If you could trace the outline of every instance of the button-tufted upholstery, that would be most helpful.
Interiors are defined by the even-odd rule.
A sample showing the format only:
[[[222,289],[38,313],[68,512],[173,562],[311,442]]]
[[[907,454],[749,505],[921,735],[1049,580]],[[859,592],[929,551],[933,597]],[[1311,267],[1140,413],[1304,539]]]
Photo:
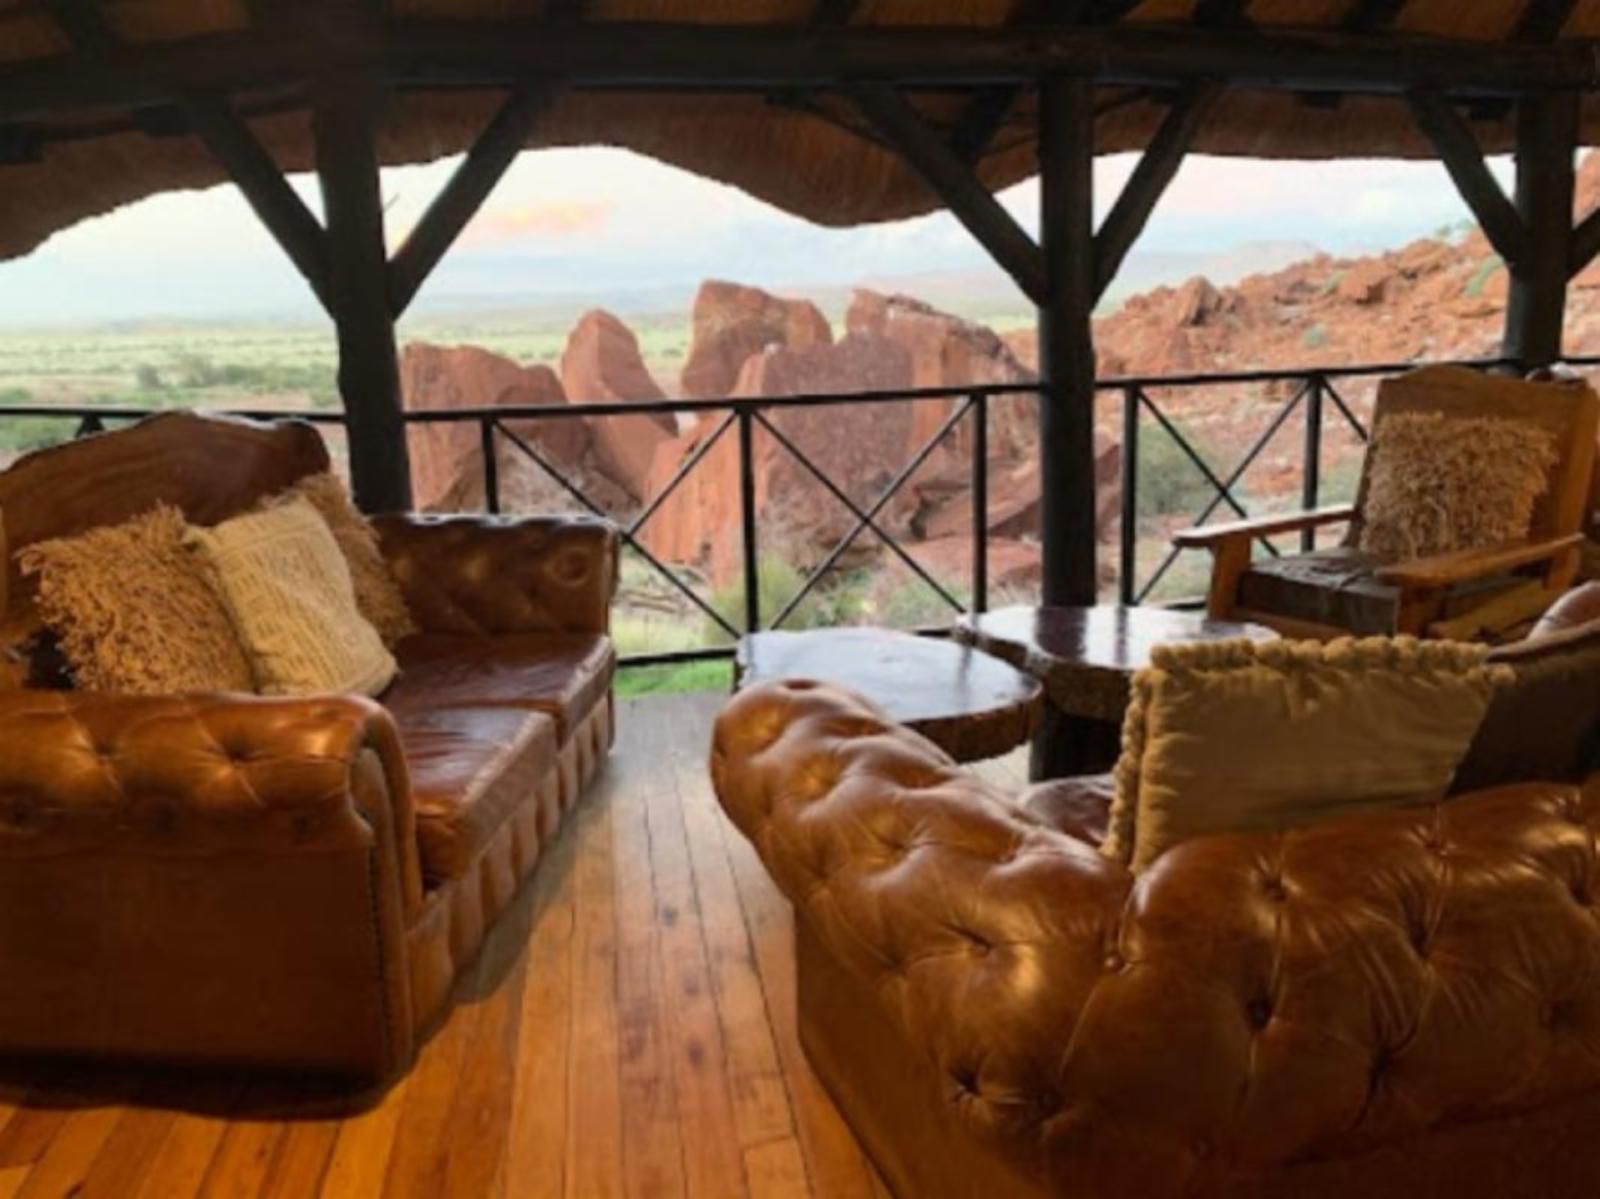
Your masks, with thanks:
[[[346,697],[286,700],[227,694],[137,698],[13,687],[0,690],[0,1053],[48,1053],[307,1069],[379,1079],[408,1065],[418,1036],[448,1002],[454,982],[599,768],[612,741],[610,605],[616,578],[616,533],[598,521],[388,517],[382,541],[422,631],[401,651],[402,677],[378,702]],[[320,440],[306,425],[269,426],[188,416],[160,419],[25,458],[0,476],[0,496],[43,504],[24,520],[4,512],[12,548],[47,531],[93,527],[97,510],[116,520],[164,498],[196,520],[229,514],[327,464]],[[25,629],[30,597],[13,587],[7,617]]]
[[[735,696],[717,723],[711,766],[718,797],[798,911],[802,1032],[825,1081],[901,1193],[933,1196],[983,1193],[1110,1197],[1349,1194],[1477,1194],[1475,1175],[1502,1187],[1511,1160],[1528,1196],[1600,1194],[1600,1155],[1589,1139],[1524,1161],[1520,1143],[1549,1147],[1541,1129],[1580,1128],[1600,1110],[1600,779],[1511,787],[1286,833],[1204,837],[1177,847],[1137,878],[978,778],[856,697],[813,683],[765,684]],[[1459,1167],[1463,1143],[1484,1154],[1476,1175]],[[1459,1192],[1433,1189],[1445,1174],[1468,1182]],[[1452,1135],[1463,1123],[1480,1128],[1475,1140]]]

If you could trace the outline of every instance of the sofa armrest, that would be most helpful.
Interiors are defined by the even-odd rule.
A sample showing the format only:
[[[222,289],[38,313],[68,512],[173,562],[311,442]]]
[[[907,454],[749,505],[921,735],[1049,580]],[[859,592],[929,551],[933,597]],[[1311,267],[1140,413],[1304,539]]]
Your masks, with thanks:
[[[380,1077],[410,1058],[413,1034],[404,930],[423,903],[408,775],[393,722],[379,705],[356,698],[272,699],[224,694],[141,698],[70,692],[16,691],[0,695],[0,979],[0,1052],[92,1054],[189,1063],[246,1063]]]
[[[618,577],[619,536],[610,523],[588,517],[530,517],[432,516],[409,514],[375,518],[385,558],[404,593],[414,620],[424,632],[476,635],[538,632],[607,633]]]
[[[1580,532],[1571,535],[1536,541],[1452,552],[1431,557],[1414,559],[1381,568],[1375,573],[1378,581],[1408,589],[1437,590],[1480,579],[1504,575],[1523,567],[1547,561],[1581,546],[1584,538]]]
[[[1565,1050],[1600,1035],[1600,1010],[1588,1001],[1600,936],[1592,911],[1599,872],[1600,775],[1585,785],[1535,784],[1350,818],[1296,831],[1206,837],[1180,845],[1135,878],[1082,843],[1040,825],[1001,794],[860,700],[823,686],[778,681],[736,695],[717,723],[711,766],[720,801],[750,840],[818,946],[881,1002],[881,1015],[930,1074],[925,1100],[1051,1193],[1176,1197],[1229,1193],[1239,1177],[1403,1140],[1479,1114],[1512,1113],[1600,1087],[1600,1061]]]

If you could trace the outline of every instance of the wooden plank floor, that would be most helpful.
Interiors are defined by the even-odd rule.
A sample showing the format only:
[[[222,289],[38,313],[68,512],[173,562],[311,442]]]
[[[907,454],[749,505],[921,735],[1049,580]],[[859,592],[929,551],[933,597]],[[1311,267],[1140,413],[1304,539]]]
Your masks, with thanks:
[[[109,1196],[144,1199],[205,1197],[507,1196],[513,1199],[652,1199],[656,1197],[881,1199],[887,1192],[805,1062],[796,1035],[790,909],[716,804],[703,766],[718,695],[642,699],[620,705],[618,747],[593,791],[491,938],[449,1018],[425,1045],[412,1072],[377,1100],[305,1095],[288,1083],[259,1078],[52,1069],[0,1085],[0,1199]],[[999,781],[1020,787],[1026,763],[1017,754],[983,768]]]

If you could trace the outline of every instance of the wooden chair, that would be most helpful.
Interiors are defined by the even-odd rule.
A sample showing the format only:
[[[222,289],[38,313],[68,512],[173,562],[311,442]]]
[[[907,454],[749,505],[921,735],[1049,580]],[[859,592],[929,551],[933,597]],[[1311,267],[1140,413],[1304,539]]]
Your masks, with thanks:
[[[1178,547],[1209,549],[1214,559],[1207,609],[1212,618],[1258,622],[1289,636],[1318,638],[1399,633],[1467,640],[1500,636],[1536,618],[1571,586],[1578,572],[1600,414],[1600,397],[1584,383],[1531,383],[1457,367],[1428,367],[1381,383],[1374,420],[1374,436],[1389,416],[1404,413],[1445,413],[1456,416],[1510,416],[1542,425],[1555,434],[1560,453],[1536,507],[1527,539],[1513,543],[1403,562],[1383,561],[1359,548],[1371,458],[1367,458],[1354,505],[1185,530],[1174,539]],[[1308,553],[1251,561],[1256,539],[1335,524],[1350,525],[1342,545]]]

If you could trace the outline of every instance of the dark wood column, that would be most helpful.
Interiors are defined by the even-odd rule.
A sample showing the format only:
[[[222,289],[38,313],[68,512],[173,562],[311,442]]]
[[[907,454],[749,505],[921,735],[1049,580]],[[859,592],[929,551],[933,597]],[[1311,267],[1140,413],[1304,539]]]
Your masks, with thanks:
[[[1079,77],[1051,77],[1043,83],[1040,102],[1041,235],[1047,290],[1039,314],[1039,368],[1046,385],[1040,408],[1043,569],[1043,603],[1053,605],[1094,604],[1097,594],[1094,458],[1095,362],[1091,323],[1096,294],[1093,207],[1093,110],[1090,83]]]
[[[400,386],[397,345],[389,288],[389,276],[375,135],[382,93],[375,78],[353,75],[319,82],[314,119],[317,160],[328,239],[328,307],[336,325],[340,358],[339,383],[345,409],[353,490],[358,504],[367,512],[406,510],[413,500]]]
[[[1573,252],[1572,219],[1579,96],[1574,91],[1553,91],[1525,95],[1518,107],[1516,206],[1527,233],[1526,249],[1520,262],[1513,264],[1503,349],[1505,355],[1518,360],[1524,369],[1534,369],[1558,360],[1562,353],[1566,292]]]

